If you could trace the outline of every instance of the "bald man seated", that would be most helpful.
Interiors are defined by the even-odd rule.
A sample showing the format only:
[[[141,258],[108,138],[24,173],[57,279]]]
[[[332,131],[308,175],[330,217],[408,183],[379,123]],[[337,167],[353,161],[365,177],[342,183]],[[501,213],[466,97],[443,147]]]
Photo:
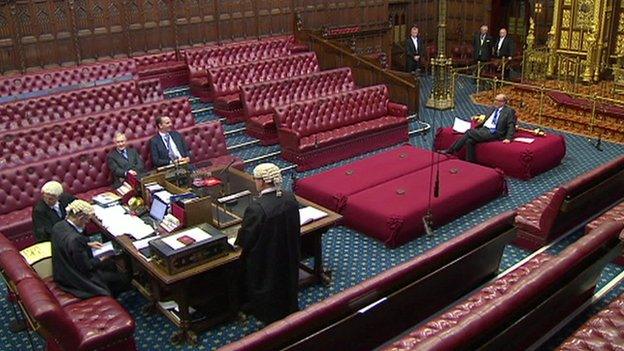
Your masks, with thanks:
[[[109,169],[113,176],[113,187],[117,188],[123,184],[129,174],[139,177],[144,173],[144,164],[137,150],[127,146],[127,138],[125,134],[117,131],[114,136],[115,149],[110,152],[107,157],[107,162]]]
[[[57,181],[49,181],[42,186],[41,191],[41,199],[35,205],[32,212],[32,218],[34,234],[38,242],[49,241],[53,226],[64,219],[66,215],[66,208],[68,204],[75,200],[74,196],[68,193],[64,192],[62,184]]]
[[[454,154],[461,150],[465,145],[466,149],[466,161],[475,162],[476,158],[475,149],[477,143],[500,140],[505,144],[510,143],[515,133],[516,118],[515,114],[515,110],[507,106],[507,98],[504,94],[500,94],[495,97],[493,106],[486,112],[484,121],[477,121],[480,125],[476,128],[470,129],[447,150],[443,150],[442,153]]]

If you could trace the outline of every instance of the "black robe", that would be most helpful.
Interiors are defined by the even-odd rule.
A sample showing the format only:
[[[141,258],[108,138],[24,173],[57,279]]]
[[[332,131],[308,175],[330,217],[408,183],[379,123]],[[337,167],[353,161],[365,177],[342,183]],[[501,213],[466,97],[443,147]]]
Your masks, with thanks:
[[[298,204],[292,193],[284,192],[280,198],[273,192],[264,194],[252,202],[245,211],[242,225],[239,231],[236,243],[242,247],[243,271],[245,304],[248,310],[259,319],[267,324],[280,319],[298,310],[298,270],[300,255],[300,229]]]
[[[50,239],[52,228],[55,224],[59,222],[65,218],[66,213],[65,209],[69,203],[73,202],[76,198],[72,195],[67,193],[62,193],[59,197],[59,205],[62,216],[60,218],[56,211],[46,204],[43,200],[39,200],[34,206],[32,214],[32,219],[35,237],[37,238],[37,242],[49,241]]]
[[[104,262],[100,262],[100,260],[93,257],[91,248],[88,246],[89,238],[83,235],[74,228],[67,220],[63,220],[54,225],[52,229],[51,241],[53,273],[54,281],[64,290],[82,299],[103,295],[108,296],[112,295],[107,283],[101,267]]]

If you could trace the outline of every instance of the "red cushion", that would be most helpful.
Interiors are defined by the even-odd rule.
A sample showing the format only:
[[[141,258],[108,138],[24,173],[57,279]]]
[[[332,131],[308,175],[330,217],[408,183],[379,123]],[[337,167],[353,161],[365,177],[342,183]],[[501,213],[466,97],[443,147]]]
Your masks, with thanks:
[[[609,222],[617,221],[624,222],[624,201],[609,210],[588,224],[585,231],[587,233],[595,229],[604,223]]]
[[[433,185],[428,181],[431,173],[430,169],[421,169],[350,196],[343,213],[346,224],[356,230],[380,240],[390,247],[401,245],[422,234],[424,229],[422,219],[427,212],[429,191]],[[441,161],[439,165],[441,190],[438,198],[432,197],[432,213],[434,225],[439,226],[483,205],[506,192],[506,185],[504,177],[499,171],[455,159]]]
[[[432,152],[409,145],[405,145],[389,151],[343,166],[299,180],[296,184],[296,194],[334,211],[342,211],[349,196],[372,187],[428,166],[432,161]],[[445,155],[440,155],[441,159],[447,159]],[[435,162],[438,157],[434,157]]]
[[[521,179],[529,179],[559,165],[566,152],[565,138],[561,135],[549,134],[544,137],[538,137],[524,131],[518,131],[514,137],[523,137],[534,138],[534,142],[530,144],[515,141],[509,144],[504,144],[500,141],[494,141],[476,144],[476,162],[486,166],[499,168],[508,176]],[[436,150],[447,149],[463,135],[453,132],[451,128],[440,128],[437,133],[435,143]],[[465,147],[458,155],[463,158],[465,154]]]
[[[81,299],[76,297],[73,295],[61,289],[54,281],[52,277],[49,277],[42,280],[56,299],[62,307],[67,306],[67,305],[81,301]]]
[[[21,254],[17,251],[5,251],[0,253],[0,267],[6,276],[13,284],[17,284],[21,281],[27,278],[34,278],[38,277],[37,275],[28,264]]]
[[[109,345],[119,342],[125,339],[132,338],[135,328],[135,324],[133,319],[124,308],[119,305],[119,303],[110,297],[95,297],[68,305],[63,308],[70,318],[72,322],[77,328],[80,341],[76,348],[79,350],[94,350],[100,348],[104,348]]]

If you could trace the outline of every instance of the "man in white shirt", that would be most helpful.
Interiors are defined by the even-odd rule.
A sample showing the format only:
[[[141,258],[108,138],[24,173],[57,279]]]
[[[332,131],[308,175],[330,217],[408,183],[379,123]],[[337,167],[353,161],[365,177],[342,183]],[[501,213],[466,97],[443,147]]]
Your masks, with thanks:
[[[516,122],[515,111],[507,106],[507,98],[504,94],[500,94],[495,97],[493,106],[486,114],[486,119],[482,125],[476,128],[470,129],[447,150],[443,150],[442,153],[454,154],[466,146],[466,161],[472,162],[476,162],[476,144],[489,141],[502,140],[503,144],[509,144],[515,133],[515,126]]]
[[[150,139],[150,145],[152,161],[155,168],[165,166],[177,162],[189,162],[190,158],[190,152],[186,143],[180,133],[172,130],[172,122],[169,116],[156,117],[156,124],[158,128],[158,133]]]
[[[423,40],[419,37],[419,30],[417,26],[412,26],[410,33],[410,37],[408,37],[405,44],[406,50],[406,71],[411,73],[421,70],[421,60],[424,59],[425,47]]]

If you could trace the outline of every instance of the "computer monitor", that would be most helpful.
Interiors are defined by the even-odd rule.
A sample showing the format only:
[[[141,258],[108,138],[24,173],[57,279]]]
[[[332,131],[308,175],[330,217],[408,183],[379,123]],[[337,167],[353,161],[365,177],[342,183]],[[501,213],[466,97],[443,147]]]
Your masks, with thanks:
[[[168,207],[168,205],[159,198],[155,196],[154,196],[152,200],[152,202],[150,210],[150,217],[157,221],[162,221],[164,217],[166,214]]]

